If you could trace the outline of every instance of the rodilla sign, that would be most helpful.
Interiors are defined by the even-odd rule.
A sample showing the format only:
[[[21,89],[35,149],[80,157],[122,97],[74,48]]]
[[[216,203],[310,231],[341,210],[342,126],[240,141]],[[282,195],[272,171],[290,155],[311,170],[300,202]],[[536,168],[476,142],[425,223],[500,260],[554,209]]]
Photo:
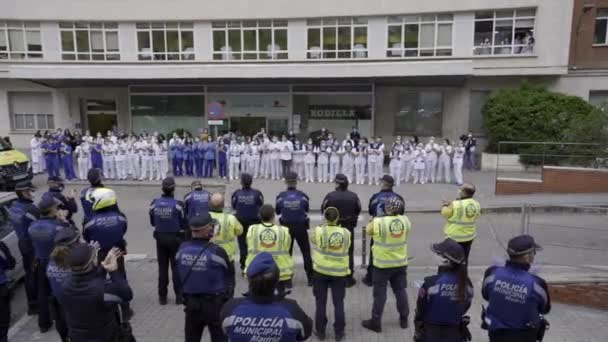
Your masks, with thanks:
[[[224,119],[224,107],[222,103],[218,102],[212,102],[208,104],[208,120],[220,120]]]

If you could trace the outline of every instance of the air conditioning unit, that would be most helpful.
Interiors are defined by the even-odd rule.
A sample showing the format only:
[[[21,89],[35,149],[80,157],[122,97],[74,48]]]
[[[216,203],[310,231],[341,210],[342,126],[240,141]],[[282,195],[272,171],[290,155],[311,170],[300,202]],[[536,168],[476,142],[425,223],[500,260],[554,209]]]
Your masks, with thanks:
[[[583,5],[583,9],[585,12],[590,10],[591,9],[595,7],[595,0],[584,0]]]

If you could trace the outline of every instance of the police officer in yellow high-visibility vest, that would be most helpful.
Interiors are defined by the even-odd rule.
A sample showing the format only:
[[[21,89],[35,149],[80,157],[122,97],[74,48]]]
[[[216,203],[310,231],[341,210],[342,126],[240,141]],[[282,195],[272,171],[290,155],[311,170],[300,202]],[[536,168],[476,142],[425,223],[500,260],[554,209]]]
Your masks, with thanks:
[[[475,224],[480,215],[481,210],[480,205],[473,197],[475,193],[475,186],[469,183],[464,183],[459,191],[459,198],[451,202],[444,201],[441,211],[441,215],[447,219],[447,223],[444,227],[444,234],[457,242],[464,248],[467,264],[472,243],[475,238],[477,233]]]
[[[291,287],[291,281],[294,270],[294,261],[289,252],[292,240],[287,227],[280,226],[275,224],[275,213],[274,208],[270,205],[263,205],[260,210],[260,218],[262,223],[250,226],[247,235],[247,240],[248,252],[245,264],[245,272],[247,272],[247,268],[256,255],[262,252],[267,252],[271,254],[276,263],[279,268],[280,274],[279,281],[277,288],[279,295],[285,295],[285,287]]]
[[[325,330],[327,323],[326,309],[327,299],[327,290],[331,289],[334,306],[335,319],[334,328],[336,342],[344,339],[345,316],[344,311],[344,300],[347,280],[351,272],[349,266],[349,249],[352,242],[350,231],[338,225],[339,215],[338,209],[334,207],[327,207],[324,212],[325,223],[315,228],[309,232],[310,242],[313,248],[312,258],[313,264],[313,291],[316,301],[315,326],[315,335],[321,340],[325,340]]]
[[[228,255],[230,263],[234,262],[237,249],[237,237],[243,233],[243,227],[235,216],[231,214],[223,212],[224,206],[224,196],[219,193],[215,193],[210,197],[209,204],[209,213],[216,223],[216,229],[212,242],[225,250]]]
[[[397,308],[399,315],[399,321],[402,329],[407,329],[409,312],[406,290],[407,282],[407,269],[408,261],[407,244],[411,226],[409,219],[403,214],[404,204],[400,198],[395,196],[390,198],[385,204],[385,216],[374,218],[366,228],[366,233],[373,238],[373,266],[372,271],[373,297],[372,318],[361,323],[364,328],[377,332],[381,332],[381,320],[386,299],[387,285],[389,281],[396,299]]]

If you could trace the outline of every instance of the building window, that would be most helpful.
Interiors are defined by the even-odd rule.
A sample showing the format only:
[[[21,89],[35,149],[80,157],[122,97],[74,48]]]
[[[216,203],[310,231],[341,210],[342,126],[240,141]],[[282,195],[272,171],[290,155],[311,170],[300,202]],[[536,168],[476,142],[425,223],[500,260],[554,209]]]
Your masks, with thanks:
[[[43,57],[42,48],[40,26],[40,22],[26,22],[10,21],[8,22],[0,21],[0,59],[12,59],[16,60],[27,59],[39,59]]]
[[[60,30],[63,60],[87,60],[103,61],[120,60],[118,29],[118,24],[114,22],[61,22],[59,25]]]
[[[212,22],[213,40],[213,60],[261,60],[284,59],[288,59],[288,34],[287,21],[283,20],[262,20],[258,21],[244,21]]]
[[[442,128],[443,94],[439,91],[420,91],[418,92],[408,92],[400,94],[399,99],[399,107],[395,117],[395,135],[403,134],[425,136],[441,135]]]
[[[590,91],[589,96],[589,102],[593,105],[599,108],[604,112],[608,112],[608,90],[604,90],[606,91]]]
[[[364,58],[368,58],[368,26],[367,19],[363,18],[327,18],[323,19],[312,19],[308,20],[307,40],[307,59],[341,59]]]
[[[608,45],[608,8],[598,9],[595,23],[594,44],[599,45]]]
[[[49,110],[53,105],[51,93],[43,92],[9,92],[8,94],[12,125],[13,130],[49,130],[55,128],[53,115]]]
[[[428,15],[413,15],[388,17],[388,36],[387,57],[419,57],[442,56],[452,56],[452,42],[453,14],[440,14],[438,15],[430,14]]]
[[[153,22],[149,23],[136,23],[138,51],[138,60],[144,60],[165,61],[194,60],[195,55],[194,50],[194,44],[193,23],[189,22]]]
[[[474,50],[474,55],[509,55],[532,54],[535,43],[534,33],[535,19],[535,9],[517,9],[515,10],[507,10],[484,12],[478,12],[475,19]]]

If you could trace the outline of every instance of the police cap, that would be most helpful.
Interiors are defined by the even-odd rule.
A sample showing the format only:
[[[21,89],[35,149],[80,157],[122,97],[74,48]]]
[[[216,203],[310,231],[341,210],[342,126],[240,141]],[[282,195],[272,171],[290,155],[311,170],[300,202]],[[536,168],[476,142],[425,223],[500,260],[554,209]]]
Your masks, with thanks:
[[[50,195],[46,194],[48,195],[44,195],[38,204],[39,211],[46,212],[52,208],[60,205],[62,203],[54,197]]]
[[[381,179],[386,185],[390,186],[394,186],[394,178],[392,176],[388,175],[384,175]]]
[[[251,185],[253,180],[252,176],[248,173],[242,173],[240,177],[241,183],[244,186],[249,186]]]
[[[254,257],[247,269],[247,277],[252,278],[260,274],[264,274],[265,273],[270,272],[277,267],[275,262],[271,254],[267,252],[263,252]]]
[[[63,182],[64,180],[59,176],[52,176],[48,177],[48,182]]]
[[[457,264],[465,264],[465,255],[463,247],[454,240],[450,238],[446,238],[445,240],[440,243],[432,244],[430,249],[435,253],[442,256],[447,259]]]
[[[86,273],[93,269],[94,261],[97,257],[97,249],[85,243],[80,243],[70,249],[69,253],[65,260],[67,264],[71,269],[73,273]]]
[[[166,177],[162,182],[162,188],[165,189],[174,189],[176,185],[175,181],[173,177]]]
[[[70,245],[79,240],[80,236],[79,232],[75,229],[71,227],[65,227],[60,230],[57,233],[54,240],[55,245]]]
[[[191,230],[199,230],[210,224],[214,222],[213,218],[211,217],[209,213],[201,213],[203,214],[198,214],[191,217],[188,221]]]
[[[34,190],[36,189],[34,185],[30,182],[32,181],[20,181],[22,182],[18,182],[15,186],[15,190],[18,191]]]
[[[202,189],[203,186],[202,185],[201,181],[197,180],[194,180],[191,184],[191,189]]]
[[[348,184],[348,179],[344,174],[340,173],[338,174],[336,174],[334,181],[335,183],[340,184]]]
[[[297,173],[296,173],[292,171],[288,172],[285,178],[286,182],[288,182],[292,183],[297,181],[297,177],[298,177]]]
[[[520,235],[513,238],[508,242],[508,246],[507,251],[510,256],[519,256],[527,254],[532,252],[541,251],[542,247],[536,243],[533,237],[529,235]]]

